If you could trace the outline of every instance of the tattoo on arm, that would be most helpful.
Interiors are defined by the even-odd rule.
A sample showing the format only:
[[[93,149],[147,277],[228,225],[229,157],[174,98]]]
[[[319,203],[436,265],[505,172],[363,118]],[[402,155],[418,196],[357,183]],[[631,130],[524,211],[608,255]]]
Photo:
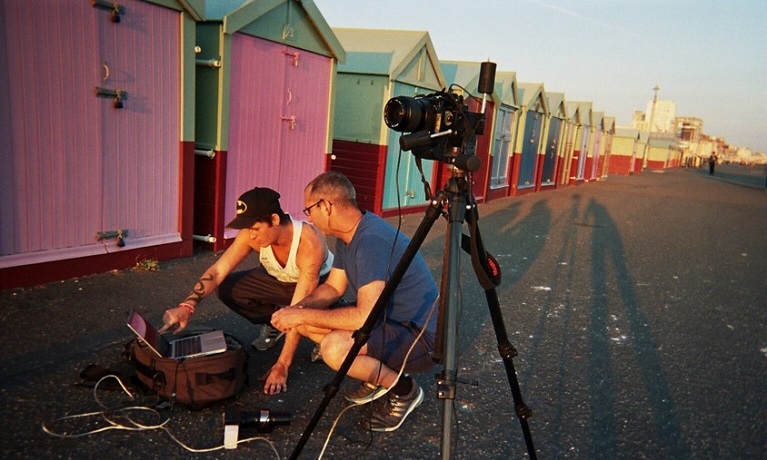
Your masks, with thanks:
[[[320,266],[318,265],[316,266],[312,266],[307,268],[306,272],[306,276],[307,280],[312,286],[316,286],[319,281],[319,272]]]
[[[185,301],[193,301],[199,303],[206,295],[206,288],[205,283],[215,280],[212,274],[206,273],[198,280],[193,289],[186,298]]]

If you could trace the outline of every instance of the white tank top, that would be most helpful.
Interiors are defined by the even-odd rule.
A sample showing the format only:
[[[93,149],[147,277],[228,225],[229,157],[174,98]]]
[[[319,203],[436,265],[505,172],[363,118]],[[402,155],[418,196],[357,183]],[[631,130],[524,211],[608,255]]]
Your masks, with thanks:
[[[296,256],[301,236],[304,226],[304,222],[295,220],[290,216],[293,227],[293,236],[289,253],[285,266],[281,266],[274,255],[271,245],[263,248],[259,252],[259,260],[261,264],[267,272],[281,282],[290,283],[297,283],[299,275],[299,270],[296,264]],[[332,266],[333,259],[333,255],[328,249],[326,258],[321,267],[319,275],[323,276],[329,272]]]

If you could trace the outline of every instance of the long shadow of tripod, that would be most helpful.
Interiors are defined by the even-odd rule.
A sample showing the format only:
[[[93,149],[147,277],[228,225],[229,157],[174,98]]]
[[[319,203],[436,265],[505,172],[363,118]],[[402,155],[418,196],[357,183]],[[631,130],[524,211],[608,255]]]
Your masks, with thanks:
[[[364,324],[353,334],[354,342],[334,378],[325,388],[325,395],[314,415],[303,433],[290,458],[297,459],[330,402],[337,393],[354,360],[367,341],[379,318],[383,313],[392,295],[437,219],[444,214],[448,220],[448,231],[446,237],[446,252],[443,269],[438,327],[436,360],[443,363],[443,369],[438,378],[437,396],[444,401],[441,450],[443,459],[451,458],[454,403],[457,381],[456,357],[458,322],[457,314],[459,298],[458,285],[460,248],[471,254],[472,263],[476,276],[485,293],[497,340],[499,352],[504,364],[515,406],[515,412],[520,422],[530,459],[537,458],[527,419],[533,414],[523,401],[513,362],[518,353],[509,341],[500,308],[496,287],[501,281],[500,267],[494,258],[485,252],[478,225],[478,213],[475,199],[468,190],[466,179],[456,169],[443,190],[432,199],[423,219]],[[469,237],[461,232],[464,220],[469,226]]]

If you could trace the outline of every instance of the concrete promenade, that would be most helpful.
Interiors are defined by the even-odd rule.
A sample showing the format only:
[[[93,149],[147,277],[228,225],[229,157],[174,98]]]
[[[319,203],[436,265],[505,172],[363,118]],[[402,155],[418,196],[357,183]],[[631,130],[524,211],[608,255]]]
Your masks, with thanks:
[[[501,264],[504,279],[498,290],[508,336],[520,354],[514,360],[523,397],[534,413],[528,423],[539,459],[767,459],[767,191],[756,183],[743,186],[722,166],[712,178],[702,170],[681,169],[611,177],[603,181],[480,204],[480,226],[485,245]],[[0,458],[125,459],[212,458],[253,459],[288,458],[335,375],[321,363],[310,363],[311,344],[303,340],[291,371],[287,394],[266,396],[258,379],[274,361],[278,350],[251,353],[250,386],[234,403],[246,410],[269,409],[291,412],[293,421],[265,435],[278,454],[265,441],[251,442],[234,450],[194,453],[184,450],[162,430],[102,432],[78,438],[62,439],[45,433],[40,426],[46,420],[56,432],[81,433],[107,425],[99,416],[53,422],[62,416],[100,411],[91,389],[80,384],[79,372],[91,363],[130,374],[120,354],[130,335],[123,322],[128,308],[140,309],[158,324],[164,310],[180,301],[216,255],[202,251],[193,258],[164,263],[155,272],[119,271],[25,289],[0,292],[0,426]],[[496,459],[528,457],[483,293],[465,255],[462,259],[459,323],[459,377],[478,385],[458,385],[452,455],[456,459]],[[436,399],[435,371],[417,377],[426,394],[424,402],[396,432],[371,435],[360,427],[370,408],[361,406],[343,413],[327,445],[324,458],[416,459],[440,457],[443,401]],[[223,443],[223,404],[199,411],[176,407],[164,428],[193,448],[209,448]],[[195,324],[220,327],[250,344],[258,331],[211,297],[198,309]],[[318,458],[333,423],[347,405],[339,393],[332,401],[299,458]],[[421,249],[438,280],[441,272],[445,225],[438,221]],[[108,406],[127,401],[121,393],[106,386],[97,395]],[[411,236],[423,216],[403,216],[402,231]],[[140,394],[134,404],[151,404],[151,398]],[[346,378],[341,393],[356,384]],[[144,413],[143,423],[155,422]]]

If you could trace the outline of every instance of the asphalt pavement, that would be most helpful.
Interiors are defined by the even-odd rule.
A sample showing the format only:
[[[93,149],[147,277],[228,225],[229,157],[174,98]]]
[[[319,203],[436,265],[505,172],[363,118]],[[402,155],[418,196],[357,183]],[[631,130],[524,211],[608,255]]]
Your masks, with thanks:
[[[504,279],[497,289],[506,332],[518,354],[513,360],[522,397],[534,414],[528,420],[532,444],[540,459],[680,459],[767,458],[767,193],[762,182],[741,180],[742,168],[723,164],[712,177],[706,171],[681,169],[611,177],[600,181],[480,204],[480,229],[487,250],[500,262]],[[323,364],[310,362],[311,344],[303,340],[290,373],[288,393],[267,397],[258,379],[275,360],[279,349],[250,353],[250,385],[236,400],[195,411],[177,405],[156,421],[152,412],[136,409],[130,413],[132,420],[150,428],[169,416],[162,429],[102,430],[121,415],[111,411],[103,418],[102,407],[153,406],[153,397],[131,387],[136,398],[131,400],[109,379],[95,391],[79,374],[91,363],[119,373],[130,386],[132,373],[120,354],[131,335],[124,323],[127,311],[134,307],[159,324],[163,311],[181,300],[217,254],[202,250],[191,258],[161,263],[158,271],[124,270],[23,289],[0,291],[0,425],[0,458],[48,459],[289,458],[326,394],[323,390],[336,374]],[[437,398],[436,365],[433,371],[416,377],[427,397],[397,432],[369,434],[361,427],[369,406],[349,409],[340,394],[356,385],[346,378],[299,454],[303,458],[335,458],[406,459],[440,458],[446,432],[451,437],[450,457],[458,459],[526,458],[529,445],[524,438],[483,291],[465,254],[460,267],[457,355],[459,380],[452,425],[443,423],[444,401]],[[264,409],[290,412],[291,423],[264,433],[243,430],[243,434],[264,437],[231,450],[191,453],[172,438],[198,450],[222,445],[224,409],[232,404],[248,411]],[[211,297],[198,308],[194,324],[221,328],[250,344],[259,331]],[[439,220],[420,247],[438,280],[442,271],[445,225]],[[420,214],[403,216],[401,230],[411,236],[423,218]]]

